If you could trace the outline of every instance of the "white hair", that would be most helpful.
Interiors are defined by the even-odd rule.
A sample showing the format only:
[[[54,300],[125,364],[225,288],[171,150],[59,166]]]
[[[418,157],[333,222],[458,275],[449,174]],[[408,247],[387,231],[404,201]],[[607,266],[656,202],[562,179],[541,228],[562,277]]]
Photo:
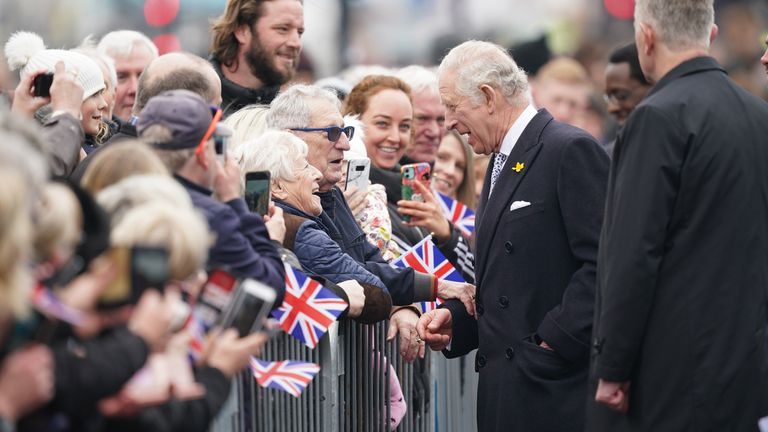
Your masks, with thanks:
[[[151,175],[137,175],[128,177],[101,190],[96,196],[97,202],[110,216],[113,226],[119,222],[129,209],[148,202],[159,201],[171,204],[176,208],[194,208],[191,200],[185,189],[171,177],[153,174]]]
[[[305,142],[291,133],[280,130],[269,130],[256,139],[243,143],[239,149],[241,153],[240,164],[242,172],[259,171],[269,171],[273,183],[279,180],[295,181],[294,168],[297,162],[305,161],[308,153],[308,148]]]
[[[154,43],[146,36],[139,32],[131,30],[118,30],[110,32],[103,36],[97,46],[98,51],[113,58],[126,57],[131,55],[136,46],[143,46],[149,50],[153,59],[159,56],[158,50]]]
[[[429,92],[434,95],[439,96],[438,80],[435,72],[422,66],[416,65],[411,65],[400,69],[395,76],[409,85],[413,94],[419,93],[425,91]]]
[[[253,104],[242,108],[233,113],[222,122],[233,130],[233,135],[229,138],[228,145],[229,150],[236,153],[238,148],[245,142],[254,140],[267,130],[266,119],[266,115],[269,111],[269,105],[263,105]]]
[[[445,57],[438,68],[438,74],[442,76],[450,71],[456,72],[455,91],[460,96],[468,97],[474,105],[480,105],[483,100],[483,94],[480,88],[483,85],[489,85],[501,91],[512,104],[519,107],[524,107],[530,103],[530,96],[528,80],[526,74],[516,63],[506,50],[499,45],[483,41],[471,40],[454,47]]]
[[[307,127],[311,120],[312,109],[313,102],[322,101],[328,102],[333,106],[340,110],[341,104],[337,97],[331,92],[322,88],[312,85],[297,84],[290,87],[285,91],[280,93],[270,104],[270,109],[265,118],[267,127],[273,129],[286,129]]]
[[[118,222],[113,225],[110,235],[110,241],[113,246],[131,247],[136,245],[161,247],[168,251],[168,265],[171,279],[180,281],[188,279],[199,271],[203,270],[213,238],[209,230],[208,222],[200,212],[193,208],[176,207],[173,203],[156,200],[137,205],[128,210]]]
[[[635,0],[635,25],[642,23],[649,24],[657,33],[661,42],[673,51],[678,51],[693,48],[708,48],[710,44],[710,36],[714,20],[714,0]]]

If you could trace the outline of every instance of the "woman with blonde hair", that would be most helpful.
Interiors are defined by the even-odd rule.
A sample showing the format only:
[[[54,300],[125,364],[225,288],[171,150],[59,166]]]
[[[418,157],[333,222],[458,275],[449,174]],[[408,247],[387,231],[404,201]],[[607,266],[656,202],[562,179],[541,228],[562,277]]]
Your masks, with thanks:
[[[93,156],[94,158],[87,168],[81,181],[81,186],[91,194],[95,195],[107,187],[120,181],[125,178],[136,175],[153,175],[170,176],[166,167],[151,148],[141,140],[126,140],[107,146]]]

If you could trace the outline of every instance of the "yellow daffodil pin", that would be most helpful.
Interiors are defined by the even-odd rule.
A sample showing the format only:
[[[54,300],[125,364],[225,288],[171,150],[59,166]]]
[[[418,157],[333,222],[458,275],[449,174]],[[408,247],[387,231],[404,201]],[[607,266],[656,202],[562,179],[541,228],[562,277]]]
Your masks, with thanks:
[[[511,169],[518,173],[522,171],[525,167],[525,164],[520,162],[517,162],[515,166]]]

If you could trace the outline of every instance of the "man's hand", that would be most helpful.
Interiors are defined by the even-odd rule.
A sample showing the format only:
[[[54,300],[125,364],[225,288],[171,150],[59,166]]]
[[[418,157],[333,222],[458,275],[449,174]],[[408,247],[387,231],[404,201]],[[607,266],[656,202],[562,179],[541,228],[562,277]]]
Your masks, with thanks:
[[[440,244],[444,243],[450,239],[451,234],[450,225],[444,214],[440,205],[435,196],[429,188],[420,182],[413,182],[414,193],[420,194],[423,198],[423,202],[404,200],[398,201],[398,213],[412,217],[410,221],[404,223],[409,226],[417,226],[425,229],[434,234],[435,241]]]
[[[241,172],[239,166],[228,151],[225,156],[224,165],[219,165],[214,182],[214,191],[219,200],[225,203],[241,197]],[[208,163],[219,163],[215,160]]]
[[[436,309],[423,314],[420,318],[417,324],[417,331],[419,335],[433,351],[441,351],[447,347],[452,338],[452,319],[451,312],[447,309]]]
[[[35,77],[46,72],[46,70],[42,69],[29,74],[21,79],[14,92],[14,96],[10,111],[22,117],[32,118],[35,112],[51,100],[47,97],[37,97],[33,96],[33,82]]]
[[[48,347],[41,345],[35,345],[18,350],[8,355],[0,366],[0,416],[12,423],[47,402],[54,396],[54,386],[53,355]]]
[[[204,352],[203,357],[207,365],[219,370],[230,379],[247,366],[252,356],[258,356],[262,347],[269,339],[269,334],[262,332],[256,332],[240,339],[236,330],[230,328],[221,333],[212,332],[208,339],[209,342]]]
[[[365,296],[363,287],[355,280],[347,280],[338,284],[345,292],[349,300],[349,310],[347,315],[351,318],[356,318],[361,315],[365,302]]]
[[[271,240],[274,240],[278,242],[282,245],[284,241],[286,230],[285,221],[283,216],[284,212],[280,207],[275,206],[273,202],[270,201],[268,214],[263,217],[264,222]]]
[[[629,406],[628,394],[630,383],[629,381],[621,382],[611,382],[600,379],[598,385],[595,397],[595,401],[623,414],[627,413]]]
[[[441,280],[438,284],[438,290],[437,297],[443,300],[454,299],[458,299],[464,304],[467,311],[470,315],[475,316],[475,302],[476,288],[473,284],[456,282],[445,280]]]
[[[416,324],[419,320],[417,313],[409,308],[401,308],[394,312],[390,318],[390,322],[387,336],[387,340],[391,342],[398,333],[400,336],[400,354],[407,362],[411,362],[415,360],[417,356],[423,358],[425,354],[425,347],[422,340],[418,335],[416,329]]]

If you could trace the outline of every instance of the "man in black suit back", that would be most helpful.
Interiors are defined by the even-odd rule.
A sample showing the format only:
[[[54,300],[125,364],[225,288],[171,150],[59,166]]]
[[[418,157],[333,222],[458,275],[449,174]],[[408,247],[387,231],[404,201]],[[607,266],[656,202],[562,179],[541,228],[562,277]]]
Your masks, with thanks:
[[[480,431],[583,431],[588,359],[594,303],[596,261],[609,163],[607,155],[589,133],[554,120],[546,110],[536,111],[531,104],[526,75],[502,47],[486,42],[468,41],[450,51],[439,68],[440,97],[446,106],[446,126],[468,136],[475,152],[495,155],[489,166],[477,216],[476,274],[477,278],[476,319],[468,314],[462,304],[448,300],[444,307],[423,315],[418,324],[419,335],[435,350],[445,349],[447,358],[462,355],[477,347],[476,368],[480,375],[477,418]]]
[[[733,83],[707,51],[715,33],[713,0],[636,0],[635,35],[642,71],[654,86],[630,116],[615,146],[598,261],[598,283],[592,375],[597,389],[588,411],[588,431],[756,431],[758,418],[768,415],[768,361],[765,338],[768,272],[768,104]]]

